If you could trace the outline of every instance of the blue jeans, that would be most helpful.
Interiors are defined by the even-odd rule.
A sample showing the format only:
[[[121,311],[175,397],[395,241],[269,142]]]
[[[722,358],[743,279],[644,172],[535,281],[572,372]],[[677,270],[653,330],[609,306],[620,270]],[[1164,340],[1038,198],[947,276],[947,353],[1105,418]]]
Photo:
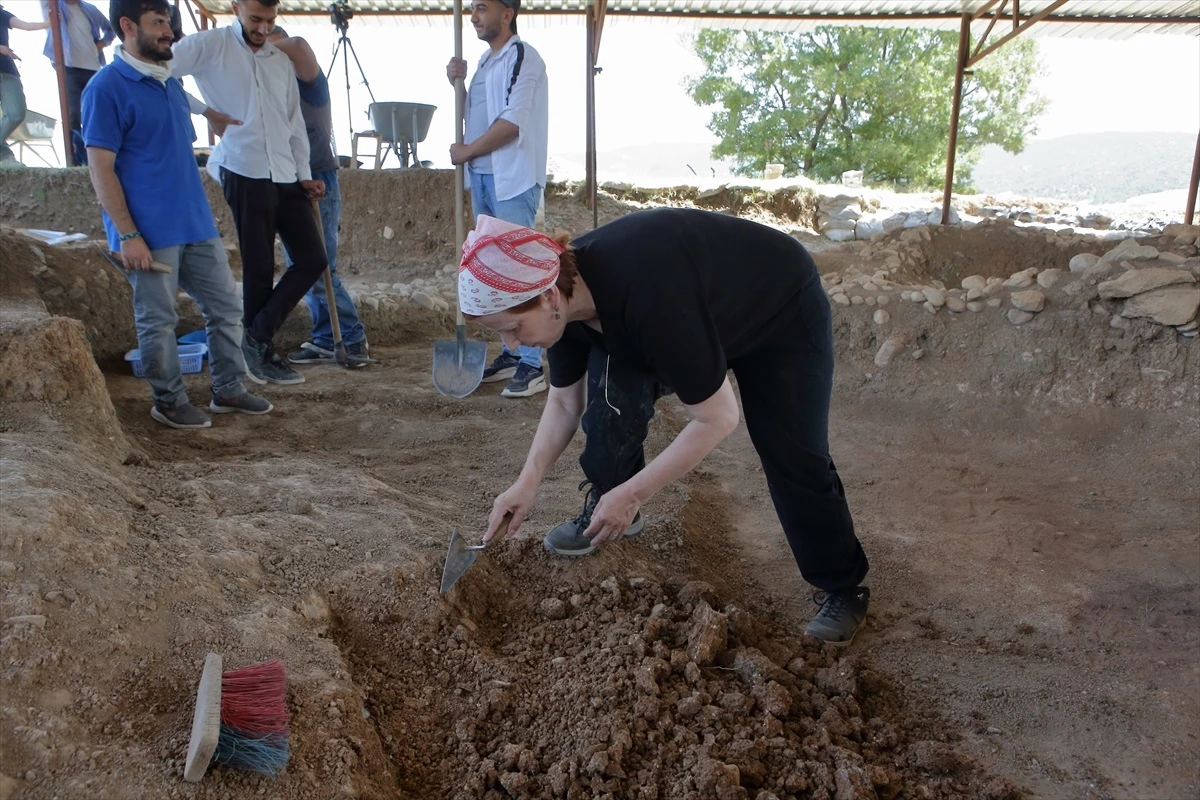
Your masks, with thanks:
[[[361,323],[354,302],[337,275],[336,267],[340,220],[341,201],[337,170],[313,172],[313,179],[325,181],[326,194],[319,202],[322,226],[328,262],[332,277],[336,305],[343,342],[347,346],[362,343],[366,338],[365,329]],[[332,325],[323,277],[316,281],[305,296],[313,321],[311,336],[313,345],[329,350],[334,348]],[[293,260],[285,245],[285,253],[289,270],[293,265]]]
[[[496,199],[495,193],[494,176],[490,174],[480,174],[470,169],[470,184],[472,209],[477,219],[480,214],[486,214],[513,224],[533,228],[541,194],[541,187],[535,185],[528,190],[510,199],[501,201]],[[542,349],[537,347],[519,346],[518,351],[521,362],[538,369],[542,368]],[[505,353],[513,354],[506,345],[501,345]]]
[[[133,288],[134,315],[140,352],[155,404],[162,408],[173,408],[189,402],[180,370],[176,334],[177,317],[176,308],[177,290],[181,288],[196,301],[204,316],[214,397],[232,397],[244,392],[245,364],[241,346],[243,336],[241,303],[221,240],[217,239],[153,250],[152,257],[173,269],[169,274],[150,271],[129,270],[126,274]]]
[[[12,160],[16,157],[8,146],[6,140],[22,123],[26,115],[26,101],[20,77],[9,73],[0,73],[0,160]]]

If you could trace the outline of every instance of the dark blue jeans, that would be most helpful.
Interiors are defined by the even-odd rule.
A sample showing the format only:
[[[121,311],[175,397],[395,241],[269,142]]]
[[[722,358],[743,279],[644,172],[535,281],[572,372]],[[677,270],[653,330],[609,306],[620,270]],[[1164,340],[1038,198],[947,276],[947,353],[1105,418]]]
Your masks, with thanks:
[[[729,364],[737,379],[747,429],[761,461],[775,509],[801,574],[810,584],[827,591],[858,587],[868,571],[868,561],[856,535],[842,484],[828,450],[828,427],[834,360],[830,305],[818,279],[814,281],[794,299],[790,328],[771,343]],[[583,473],[603,493],[631,478],[645,466],[643,446],[657,398],[669,392],[654,376],[619,364],[593,348],[588,369],[588,400],[582,424],[587,440],[580,461]]]

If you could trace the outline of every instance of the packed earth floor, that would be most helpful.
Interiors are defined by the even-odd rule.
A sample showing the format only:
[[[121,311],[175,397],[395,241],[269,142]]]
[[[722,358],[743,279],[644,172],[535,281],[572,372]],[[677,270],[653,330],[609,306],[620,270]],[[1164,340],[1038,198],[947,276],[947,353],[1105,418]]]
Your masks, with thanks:
[[[0,690],[0,798],[663,798],[1189,798],[1200,792],[1200,504],[1194,352],[1146,328],[1134,345],[1108,348],[1111,386],[1098,394],[1072,363],[1089,339],[1047,311],[1023,328],[996,314],[934,315],[915,303],[888,304],[907,343],[892,365],[880,366],[868,314],[835,305],[839,355],[830,444],[870,561],[871,615],[851,648],[826,648],[800,635],[815,608],[782,536],[748,435],[740,428],[691,474],[646,505],[647,533],[577,561],[552,558],[540,547],[541,532],[580,509],[578,438],[542,487],[536,512],[520,534],[488,549],[448,596],[437,590],[450,530],[477,538],[494,498],[520,470],[545,397],[508,401],[490,384],[463,401],[440,397],[429,382],[431,340],[451,334],[445,315],[404,316],[371,334],[378,365],[357,371],[312,366],[303,386],[263,388],[277,409],[265,417],[218,418],[211,429],[181,434],[151,421],[147,386],[103,350],[110,325],[93,310],[82,325],[44,312],[62,297],[34,262],[28,287],[5,271],[0,420],[3,656]],[[288,666],[292,759],[278,779],[214,767],[200,785],[180,780],[199,668],[210,650],[235,667],[279,656]],[[688,419],[684,407],[665,398],[652,425],[647,454],[659,452]],[[205,397],[207,372],[187,377],[193,402]],[[47,256],[59,277],[84,266]],[[10,266],[24,250],[5,239],[0,249]]]

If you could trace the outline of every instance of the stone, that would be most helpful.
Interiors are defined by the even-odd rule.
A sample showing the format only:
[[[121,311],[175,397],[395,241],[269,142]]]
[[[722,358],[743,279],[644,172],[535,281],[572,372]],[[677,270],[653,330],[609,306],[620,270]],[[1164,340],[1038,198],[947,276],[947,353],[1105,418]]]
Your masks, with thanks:
[[[1007,313],[1007,317],[1010,322],[1015,325],[1021,325],[1033,319],[1034,315],[1035,314],[1015,308],[1011,308]]]
[[[1122,317],[1120,315],[1114,314],[1109,320],[1110,327],[1117,329],[1126,329],[1130,328],[1132,324],[1129,320]]]
[[[966,304],[962,299],[952,296],[946,297],[946,308],[953,313],[961,313],[966,310]]]
[[[874,312],[873,319],[874,323],[878,325],[883,325],[888,323],[891,318],[889,312],[883,309],[879,309]]]
[[[933,305],[931,302],[927,301],[922,305],[928,313],[936,315],[940,307]]]
[[[879,295],[875,298],[879,306],[884,306],[890,304],[890,297],[887,295]]]
[[[903,349],[905,342],[903,337],[893,336],[885,340],[877,352],[874,358],[874,364],[879,367],[883,367],[887,366],[896,354]]]
[[[1037,290],[1026,290],[1012,293],[1010,299],[1014,308],[1028,312],[1039,312],[1044,308],[1045,302],[1045,297],[1043,293]]]
[[[393,230],[390,226],[385,226],[382,231],[382,235],[384,239],[390,241],[394,239],[395,234]]]
[[[987,281],[983,276],[977,275],[973,275],[962,279],[961,284],[961,288],[968,291],[975,290],[981,292],[987,287]]]
[[[566,603],[560,599],[555,597],[550,597],[543,600],[539,606],[539,610],[544,617],[551,620],[560,620],[566,618],[568,613]]]
[[[1070,259],[1068,267],[1071,272],[1082,272],[1095,265],[1101,260],[1100,256],[1090,253],[1080,253]]]
[[[849,298],[843,293],[839,293],[832,296],[831,299],[838,304],[847,306],[851,304],[850,298]]]
[[[977,301],[971,301],[966,303],[966,307],[968,311],[975,313],[981,312],[985,306],[983,302]]]
[[[1149,259],[1157,258],[1160,254],[1156,247],[1145,245],[1139,245],[1135,239],[1126,239],[1104,255],[1100,260],[1107,261]]]
[[[1127,300],[1122,311],[1122,316],[1127,318],[1146,317],[1161,325],[1179,326],[1187,324],[1195,318],[1200,307],[1200,288],[1189,286],[1168,286],[1139,294]]]
[[[1200,328],[1200,319],[1194,319],[1182,326],[1176,326],[1176,328],[1179,332],[1184,333],[1195,331]]]
[[[1161,252],[1158,257],[1158,260],[1165,263],[1173,265],[1178,265],[1183,264],[1187,261],[1187,257],[1177,253],[1165,252]]]
[[[857,295],[855,295],[850,298],[851,305],[857,306],[858,305],[862,305],[864,302],[864,297]]]
[[[937,288],[929,287],[922,290],[922,295],[927,302],[936,308],[939,308],[945,304],[945,293]]]
[[[1062,269],[1052,268],[1039,272],[1036,278],[1037,284],[1044,288],[1051,288],[1059,281],[1064,273]]]
[[[1033,285],[1035,277],[1037,272],[1036,268],[1030,268],[1013,274],[1001,284],[1006,288],[1013,288],[1022,289]]]
[[[423,291],[417,291],[412,293],[411,300],[414,304],[424,309],[433,311],[437,309],[434,299]]]
[[[991,297],[985,301],[987,306],[994,308],[999,308],[1002,303],[1002,299],[998,297]]]
[[[864,298],[864,302],[867,306],[872,307],[876,305],[876,298],[873,296],[868,296]]]
[[[692,625],[687,638],[688,653],[694,663],[700,666],[707,666],[713,663],[716,657],[725,649],[728,632],[728,624],[726,616],[714,610],[708,602],[701,599],[697,601],[692,617]]]
[[[1106,299],[1125,298],[1175,284],[1193,283],[1197,280],[1189,271],[1162,267],[1150,267],[1126,271],[1115,279],[1100,283],[1098,288],[1101,297]]]

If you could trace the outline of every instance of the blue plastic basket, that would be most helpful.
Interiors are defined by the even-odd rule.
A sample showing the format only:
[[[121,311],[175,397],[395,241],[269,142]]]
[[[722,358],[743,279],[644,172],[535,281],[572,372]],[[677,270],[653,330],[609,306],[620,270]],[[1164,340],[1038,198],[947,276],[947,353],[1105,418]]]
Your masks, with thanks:
[[[181,373],[196,373],[201,371],[208,347],[204,344],[178,344],[178,351]],[[131,363],[134,375],[139,378],[145,376],[145,366],[142,361],[139,349],[135,348],[127,352],[124,357],[126,361]]]
[[[185,344],[207,344],[206,333],[205,329],[201,329],[184,335],[178,338],[178,343],[182,345]]]

